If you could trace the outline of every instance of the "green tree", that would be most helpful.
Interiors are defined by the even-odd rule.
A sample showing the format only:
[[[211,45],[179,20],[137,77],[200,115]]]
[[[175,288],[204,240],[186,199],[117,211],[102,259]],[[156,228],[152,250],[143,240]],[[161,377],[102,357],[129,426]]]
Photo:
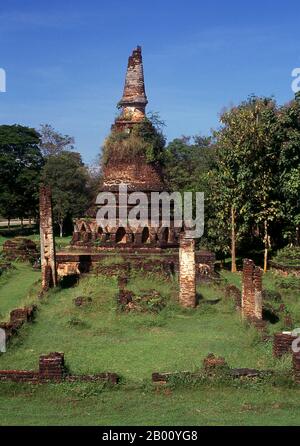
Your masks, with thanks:
[[[51,187],[52,192],[54,220],[59,225],[61,238],[63,234],[63,226],[67,217],[74,218],[85,215],[85,212],[90,205],[91,193],[88,184],[89,178],[88,171],[81,158],[80,153],[64,151],[59,154],[51,156],[48,158],[43,170],[42,178],[43,182]]]
[[[184,136],[175,139],[168,144],[165,150],[165,169],[164,171],[167,184],[170,190],[175,191],[196,191],[208,193],[206,176],[208,172],[213,165],[215,160],[215,150],[210,137],[203,137],[199,136],[189,137]]]
[[[236,255],[237,241],[241,239],[245,231],[249,231],[252,225],[256,224],[261,228],[259,232],[264,246],[264,270],[267,270],[268,252],[271,244],[269,228],[272,223],[282,215],[282,211],[278,191],[278,165],[280,149],[280,128],[278,124],[278,110],[275,102],[269,98],[250,97],[247,101],[243,102],[238,106],[224,112],[221,117],[222,128],[215,134],[218,154],[217,168],[215,172],[217,187],[217,191],[214,202],[220,210],[216,220],[216,230],[227,221],[227,227],[231,234],[231,241],[232,271],[236,271]]]
[[[40,175],[43,164],[43,158],[39,146],[39,135],[34,129],[18,125],[2,125],[0,128],[0,214],[5,217],[10,221],[11,218],[18,217],[22,219],[25,217],[32,217],[36,215],[38,206],[38,191]]]
[[[300,245],[300,155],[300,96],[296,96],[295,100],[280,108],[279,115],[279,121],[281,128],[281,148],[279,165],[280,175],[280,185],[285,218],[284,237],[288,239],[290,244]]]
[[[245,172],[244,165],[244,158],[240,149],[235,142],[236,130],[232,124],[235,120],[231,114],[223,114],[221,118],[224,125],[223,129],[216,133],[217,146],[216,159],[216,163],[213,169],[209,172],[208,177],[210,193],[210,210],[208,224],[208,238],[213,241],[217,250],[224,254],[231,253],[231,271],[236,273],[236,256],[237,244],[241,239],[246,229],[246,225],[249,208],[249,204],[247,200],[247,165]]]

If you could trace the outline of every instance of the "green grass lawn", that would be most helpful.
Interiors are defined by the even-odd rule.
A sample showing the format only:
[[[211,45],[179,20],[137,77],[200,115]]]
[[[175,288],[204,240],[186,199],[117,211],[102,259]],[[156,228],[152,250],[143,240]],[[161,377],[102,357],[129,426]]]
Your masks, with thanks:
[[[165,389],[152,390],[123,388],[112,390],[103,390],[95,384],[91,385],[49,385],[35,386],[0,383],[0,425],[67,425],[74,426],[97,425],[165,425],[169,426],[184,425],[284,425],[291,426],[300,424],[300,406],[299,401],[300,391],[293,389],[274,387],[267,385],[240,388],[213,386],[203,386],[199,388],[177,388],[173,390]]]
[[[290,368],[290,364],[275,362],[272,356],[272,343],[260,342],[257,331],[242,322],[231,301],[222,300],[213,306],[204,301],[223,296],[220,287],[206,286],[199,287],[203,298],[197,310],[183,310],[176,303],[177,285],[175,281],[165,280],[156,275],[144,275],[140,274],[132,279],[127,286],[137,293],[141,290],[156,288],[168,301],[167,307],[158,314],[124,314],[117,311],[116,302],[117,285],[115,279],[103,276],[87,276],[74,288],[52,290],[40,304],[35,323],[27,325],[13,342],[5,355],[0,356],[0,368],[36,368],[39,354],[54,351],[65,351],[67,363],[73,373],[95,373],[105,371],[117,372],[127,381],[141,381],[150,378],[152,372],[159,371],[193,370],[201,366],[203,358],[210,352],[224,356],[231,367],[269,368],[280,367]],[[83,295],[92,297],[93,301],[89,307],[76,307],[73,302],[74,298]],[[8,282],[5,286],[6,296],[10,295]],[[16,285],[14,281],[11,282],[12,291]]]
[[[1,320],[5,320],[9,317],[9,312],[14,309],[25,305],[35,301],[40,285],[37,283],[40,279],[40,272],[34,271],[30,265],[18,262],[13,262],[13,269],[7,271],[0,276],[0,316]]]
[[[167,305],[159,314],[119,313],[116,306],[117,282],[114,277],[96,276],[84,276],[76,287],[52,290],[41,302],[37,300],[39,272],[34,272],[29,265],[17,263],[15,269],[0,277],[0,312],[6,314],[13,308],[36,300],[39,306],[34,324],[27,324],[9,346],[7,353],[0,355],[0,369],[37,369],[39,355],[53,351],[64,351],[68,368],[74,373],[97,373],[106,371],[117,372],[122,378],[121,385],[114,389],[104,389],[99,384],[23,385],[0,383],[0,424],[47,425],[153,424],[248,425],[300,424],[300,389],[290,388],[288,383],[274,386],[269,382],[222,383],[197,385],[193,387],[179,385],[175,388],[155,389],[150,385],[152,372],[188,370],[192,371],[201,367],[203,358],[210,352],[224,357],[230,366],[269,369],[288,374],[291,369],[291,358],[274,359],[272,355],[272,343],[262,341],[256,329],[245,324],[235,309],[232,301],[224,299],[223,284],[199,285],[198,292],[201,296],[200,305],[194,310],[184,310],[177,305],[178,284],[176,280],[168,280],[154,274],[138,273],[129,280],[128,288],[137,293],[149,289],[156,289],[165,298]],[[282,288],[282,297],[295,313],[298,307],[299,290]],[[92,297],[92,304],[85,307],[75,307],[73,298],[84,295]],[[223,280],[240,286],[241,274],[222,273]],[[264,277],[264,285],[270,289],[275,286],[278,280],[271,272]],[[271,331],[276,331],[276,325],[271,327]],[[217,303],[211,303],[217,299],[221,300]]]

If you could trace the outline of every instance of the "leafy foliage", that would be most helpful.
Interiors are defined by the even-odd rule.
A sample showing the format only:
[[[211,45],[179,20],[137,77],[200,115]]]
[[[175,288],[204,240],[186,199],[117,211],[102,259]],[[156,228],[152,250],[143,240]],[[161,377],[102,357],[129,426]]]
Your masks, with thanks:
[[[165,138],[159,125],[155,114],[154,117],[146,118],[135,125],[130,133],[122,132],[115,130],[112,131],[105,141],[103,149],[102,164],[106,165],[110,162],[128,162],[133,161],[138,157],[144,158],[149,163],[154,162],[163,163],[163,159],[165,142]]]
[[[235,256],[236,243],[239,243],[246,233],[256,230],[265,248],[265,266],[267,259],[267,252],[271,244],[268,226],[282,216],[282,207],[279,199],[278,182],[278,166],[280,154],[280,128],[276,103],[269,98],[250,97],[248,100],[222,114],[221,119],[223,126],[219,131],[215,132],[217,151],[217,160],[215,168],[210,172],[213,209],[215,213],[209,224],[209,236],[216,240],[220,249]]]
[[[40,175],[44,162],[39,147],[39,135],[34,129],[18,125],[2,125],[0,128],[0,215],[9,219],[16,217],[22,218],[35,216],[37,211],[38,199],[38,190]]]
[[[90,204],[90,191],[87,186],[88,182],[88,172],[82,161],[80,154],[75,152],[69,152],[65,151],[58,155],[54,155],[48,158],[43,170],[42,179],[44,183],[51,186],[52,193],[54,220],[59,224],[61,236],[63,229],[63,223],[67,217],[72,218],[78,217],[83,215]]]
[[[273,261],[288,266],[300,266],[300,247],[292,247],[288,246],[278,251],[277,250],[276,256],[273,257]]]

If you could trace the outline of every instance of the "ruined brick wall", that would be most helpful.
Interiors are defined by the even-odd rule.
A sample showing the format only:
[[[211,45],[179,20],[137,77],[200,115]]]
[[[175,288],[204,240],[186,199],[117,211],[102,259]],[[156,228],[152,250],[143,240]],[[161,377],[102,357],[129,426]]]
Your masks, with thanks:
[[[72,382],[76,382],[80,381],[85,382],[101,382],[113,384],[117,384],[119,381],[119,376],[115,373],[107,372],[90,375],[77,375],[69,374],[65,366],[64,359],[64,353],[52,352],[46,355],[41,355],[39,359],[39,371],[15,370],[0,370],[0,381],[4,381],[25,382],[41,384],[49,382],[59,383],[63,381]]]
[[[50,188],[46,186],[42,186],[40,189],[40,232],[41,254],[42,282],[42,289],[46,291],[50,288],[57,285],[56,260],[55,247],[55,243],[53,229],[52,204],[51,197],[51,192]]]
[[[195,240],[191,239],[185,238],[184,234],[180,234],[179,261],[179,284],[180,288],[179,295],[179,300],[180,304],[184,307],[189,307],[193,308],[196,304],[196,276],[195,253]]]
[[[8,322],[0,322],[0,328],[4,330],[6,337],[6,341],[9,341],[13,335],[16,335],[21,327],[27,322],[33,322],[34,316],[36,309],[36,305],[28,306],[23,308],[19,308],[15,309],[10,312],[10,318]]]
[[[0,370],[0,381],[5,381],[24,382],[37,383],[39,378],[39,374],[38,373],[34,371],[14,370]]]
[[[249,259],[244,259],[243,264],[243,274],[242,297],[242,313],[243,317],[250,319],[262,319],[262,272],[260,268],[255,266],[253,261]]]
[[[297,339],[297,336],[293,336],[292,333],[276,333],[275,335],[274,333],[273,344],[273,355],[278,358],[288,353],[292,353],[292,344],[295,339]]]
[[[38,253],[36,245],[34,241],[27,239],[23,237],[16,237],[6,241],[3,245],[3,253],[5,258],[9,260],[25,260],[23,261],[30,260],[36,260],[38,257]]]
[[[130,162],[120,162],[113,164],[111,161],[103,170],[104,177],[103,180],[103,191],[118,191],[119,184],[125,183],[127,186],[129,191],[160,191],[164,190],[164,186],[161,169],[160,167],[146,162],[146,160],[139,157],[136,164]]]

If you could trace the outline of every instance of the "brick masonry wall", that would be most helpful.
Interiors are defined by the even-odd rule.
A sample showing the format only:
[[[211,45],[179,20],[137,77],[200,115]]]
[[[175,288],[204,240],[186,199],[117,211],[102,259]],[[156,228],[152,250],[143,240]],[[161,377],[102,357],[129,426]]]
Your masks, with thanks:
[[[195,239],[188,239],[184,237],[184,234],[181,234],[180,238],[179,257],[179,284],[180,288],[179,295],[179,302],[181,306],[193,308],[196,304],[196,276],[195,253]]]
[[[25,261],[30,260],[35,260],[38,258],[38,254],[37,247],[34,241],[21,237],[16,237],[6,241],[3,245],[3,253],[6,259],[11,260],[16,260],[16,259]]]
[[[46,355],[41,355],[39,359],[39,371],[13,370],[0,370],[0,381],[28,382],[29,383],[41,383],[54,382],[59,383],[63,381],[72,382],[82,381],[83,382],[106,382],[112,384],[117,384],[119,380],[119,376],[115,373],[108,372],[91,375],[72,375],[67,372],[64,361],[64,353],[56,352],[52,352]]]
[[[5,331],[6,341],[9,341],[12,336],[18,333],[18,330],[22,327],[24,323],[33,321],[34,315],[36,310],[36,306],[32,306],[28,306],[23,308],[18,308],[11,311],[10,316],[10,320],[7,322],[1,322],[0,327]]]
[[[282,356],[287,353],[292,353],[292,344],[295,339],[297,339],[297,337],[287,333],[276,333],[275,335],[274,333],[273,344],[273,355],[278,358]]]
[[[52,209],[51,192],[50,188],[46,186],[42,186],[40,189],[40,228],[41,250],[42,285],[42,289],[46,292],[49,288],[57,285],[56,262],[55,243],[54,239]]]
[[[262,272],[260,268],[255,266],[253,261],[249,259],[244,259],[243,264],[243,273],[242,296],[242,313],[243,317],[250,319],[262,319]]]
[[[133,164],[130,162],[122,162],[114,163],[110,162],[104,169],[103,190],[113,191],[118,190],[119,185],[122,183],[126,183],[129,191],[162,191],[164,188],[162,176],[160,167],[153,164],[147,163],[145,159],[139,158],[138,161],[138,165]]]

